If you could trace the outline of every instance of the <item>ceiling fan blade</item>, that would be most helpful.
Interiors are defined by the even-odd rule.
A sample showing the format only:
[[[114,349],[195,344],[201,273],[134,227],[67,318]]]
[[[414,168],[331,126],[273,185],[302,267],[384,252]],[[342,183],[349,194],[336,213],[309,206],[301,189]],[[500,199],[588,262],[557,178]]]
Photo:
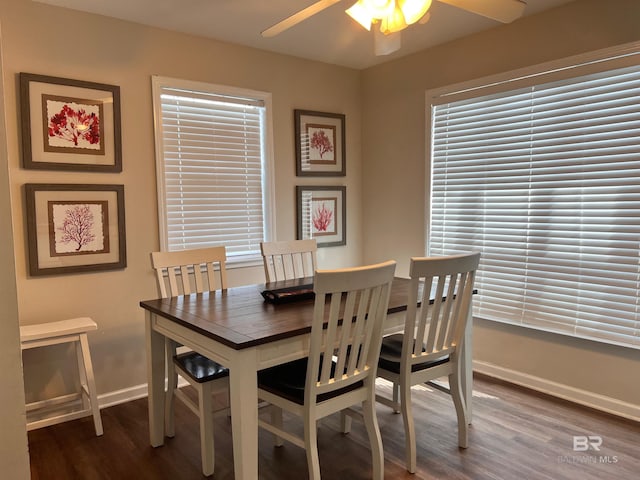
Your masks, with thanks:
[[[526,3],[520,0],[485,0],[481,1],[475,0],[437,0],[439,1],[462,9],[488,18],[503,23],[510,23],[523,15]]]
[[[292,27],[331,6],[341,1],[342,0],[321,0],[292,15],[261,32],[262,37],[272,37]]]

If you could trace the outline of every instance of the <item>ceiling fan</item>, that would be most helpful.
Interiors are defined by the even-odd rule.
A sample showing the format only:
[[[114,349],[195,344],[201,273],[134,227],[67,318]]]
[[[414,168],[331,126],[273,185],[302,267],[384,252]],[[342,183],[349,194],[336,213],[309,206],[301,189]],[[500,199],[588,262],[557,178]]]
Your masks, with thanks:
[[[376,55],[386,55],[400,49],[400,32],[408,26],[415,23],[426,23],[429,19],[429,10],[433,0],[358,0],[345,12],[366,29],[371,30],[372,26],[379,24],[379,28],[374,28],[374,50]],[[523,0],[435,0],[504,23],[509,23],[520,17],[524,12],[526,4]],[[272,37],[292,27],[342,0],[320,0],[268,28],[261,33],[263,37]]]

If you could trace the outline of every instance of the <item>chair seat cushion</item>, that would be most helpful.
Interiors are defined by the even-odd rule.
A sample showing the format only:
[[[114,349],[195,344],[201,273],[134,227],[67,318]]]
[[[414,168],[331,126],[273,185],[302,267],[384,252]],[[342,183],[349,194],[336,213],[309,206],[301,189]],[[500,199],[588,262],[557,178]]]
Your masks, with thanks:
[[[174,363],[182,369],[187,375],[197,383],[204,383],[215,379],[224,377],[229,375],[229,369],[214,361],[196,352],[187,352],[176,356],[173,359]]]
[[[403,334],[393,334],[383,338],[380,356],[378,364],[379,368],[399,374],[402,351]],[[422,370],[443,364],[449,361],[449,354],[429,361],[412,365],[411,372]]]
[[[258,373],[258,386],[259,388],[270,392],[300,405],[304,405],[304,393],[308,359],[304,358],[298,360],[266,369]],[[316,401],[321,402],[348,392],[362,387],[364,383],[360,381],[345,387],[334,391],[319,395]],[[332,377],[335,367],[335,363],[332,363]]]

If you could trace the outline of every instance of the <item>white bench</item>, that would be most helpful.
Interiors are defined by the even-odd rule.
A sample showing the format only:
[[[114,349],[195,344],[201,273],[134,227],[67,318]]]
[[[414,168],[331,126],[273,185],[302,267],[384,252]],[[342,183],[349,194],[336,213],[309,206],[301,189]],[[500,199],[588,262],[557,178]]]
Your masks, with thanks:
[[[54,413],[43,418],[39,416],[37,420],[27,421],[27,430],[31,430],[92,415],[97,436],[103,435],[103,429],[97,397],[94,377],[87,336],[87,332],[97,329],[97,325],[91,318],[83,317],[47,323],[20,326],[21,350],[50,346],[70,342],[75,344],[81,388],[80,392],[63,395],[26,404],[27,420],[30,412],[38,411],[44,412],[48,409],[53,409]],[[81,402],[82,409],[60,414],[58,407],[70,406]]]

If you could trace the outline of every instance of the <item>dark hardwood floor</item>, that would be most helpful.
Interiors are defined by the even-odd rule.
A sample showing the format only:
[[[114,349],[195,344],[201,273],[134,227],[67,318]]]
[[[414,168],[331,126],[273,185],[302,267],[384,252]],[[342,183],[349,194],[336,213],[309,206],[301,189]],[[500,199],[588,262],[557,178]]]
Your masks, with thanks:
[[[561,480],[635,480],[640,478],[640,424],[598,412],[484,377],[476,377],[474,392],[474,419],[470,431],[469,448],[463,451],[457,447],[456,417],[450,396],[436,390],[414,392],[414,408],[418,438],[418,472],[410,475],[404,468],[404,436],[401,416],[393,414],[387,407],[378,404],[378,415],[384,446],[386,479],[534,480],[538,479]],[[95,438],[91,417],[29,432],[32,480],[86,480],[201,479],[198,421],[179,401],[176,406],[176,436],[159,448],[150,448],[148,440],[147,400],[141,399],[101,410],[105,435]],[[364,426],[354,421],[350,435],[339,434],[339,419],[336,415],[323,421],[318,432],[322,478],[355,480],[371,478],[371,463]],[[304,450],[287,443],[281,448],[274,448],[271,435],[261,431],[259,439],[259,464],[260,478],[272,480],[299,480],[308,477]],[[216,418],[216,472],[213,479],[233,479],[233,465],[229,418]],[[574,451],[573,436],[601,436],[600,450]],[[285,417],[286,423],[295,429],[300,425],[295,417]]]

